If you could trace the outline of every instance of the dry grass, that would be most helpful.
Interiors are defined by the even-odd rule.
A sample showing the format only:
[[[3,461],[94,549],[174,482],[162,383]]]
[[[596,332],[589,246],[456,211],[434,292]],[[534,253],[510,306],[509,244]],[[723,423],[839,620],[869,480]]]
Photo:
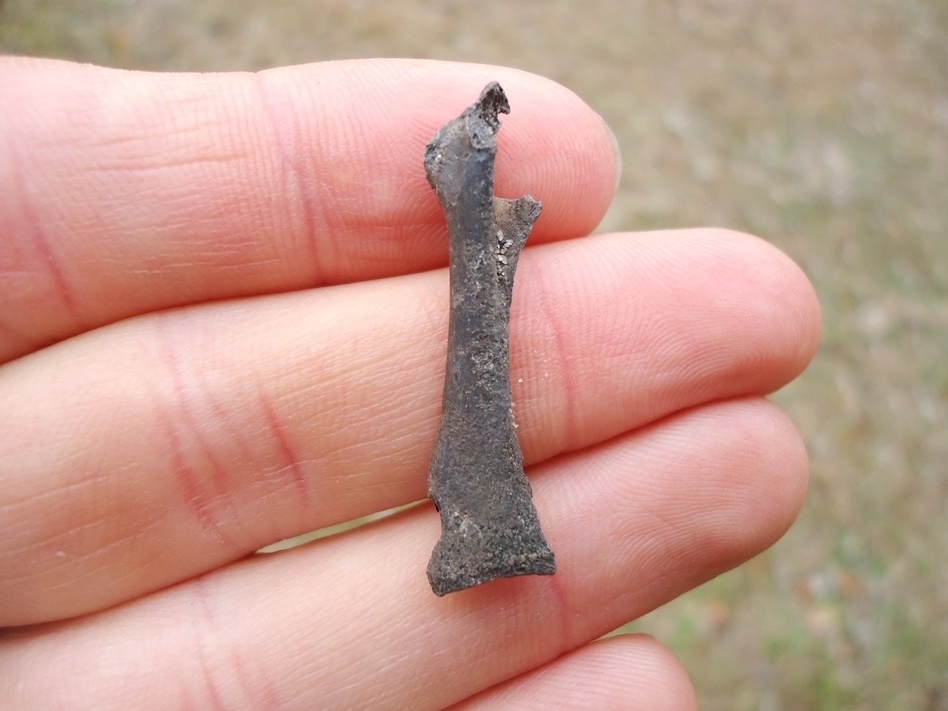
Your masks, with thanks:
[[[258,3],[247,0],[51,2],[0,0],[0,47],[7,51],[65,57],[117,66],[157,69],[245,69],[333,58],[368,56],[418,56],[508,64],[547,75],[571,87],[602,113],[617,132],[627,164],[619,196],[602,230],[718,224],[761,234],[795,257],[815,283],[825,311],[826,334],[821,353],[805,377],[775,396],[801,427],[811,452],[813,477],[807,507],[793,531],[770,552],[634,624],[670,644],[689,667],[705,709],[948,709],[948,257],[948,5],[942,0],[814,0],[669,2],[665,0],[562,0],[478,3],[368,0]]]

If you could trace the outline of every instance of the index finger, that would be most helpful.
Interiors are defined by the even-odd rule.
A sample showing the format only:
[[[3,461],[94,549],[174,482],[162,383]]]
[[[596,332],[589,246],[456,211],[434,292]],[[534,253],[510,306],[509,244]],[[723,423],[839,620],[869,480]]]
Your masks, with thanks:
[[[514,109],[500,134],[496,193],[502,196],[532,195],[545,204],[532,243],[585,235],[599,223],[614,192],[617,160],[610,134],[600,118],[576,96],[554,82],[513,69],[415,60],[365,60],[290,67],[253,74],[157,74],[129,72],[52,61],[9,58],[0,60],[0,138],[0,203],[0,363],[88,329],[145,312],[190,303],[389,276],[442,266],[448,257],[443,218],[422,169],[423,148],[436,129],[472,103],[487,80],[501,81]]]

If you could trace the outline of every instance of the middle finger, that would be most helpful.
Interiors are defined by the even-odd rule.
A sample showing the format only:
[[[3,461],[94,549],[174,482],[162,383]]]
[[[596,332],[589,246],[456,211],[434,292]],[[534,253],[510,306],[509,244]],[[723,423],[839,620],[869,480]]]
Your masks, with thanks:
[[[37,622],[94,610],[203,572],[280,539],[424,497],[426,467],[436,431],[443,374],[447,292],[445,271],[374,282],[182,309],[105,328],[9,364],[0,372],[0,468],[5,474],[0,535],[9,544],[0,560],[0,625]],[[816,343],[816,333],[800,331],[815,305],[805,280],[789,260],[761,241],[717,232],[602,237],[527,250],[523,258],[512,318],[512,376],[518,431],[527,464],[598,442],[686,407],[719,398],[774,389],[803,369]]]

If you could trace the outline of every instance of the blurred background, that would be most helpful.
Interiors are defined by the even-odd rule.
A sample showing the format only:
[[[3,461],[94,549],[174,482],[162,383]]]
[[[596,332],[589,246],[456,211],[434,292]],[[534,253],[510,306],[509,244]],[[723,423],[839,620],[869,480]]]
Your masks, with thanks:
[[[948,0],[702,0],[539,0],[513,1],[333,0],[253,2],[249,0],[0,0],[0,51],[152,70],[246,70],[338,58],[409,56],[510,65],[545,75],[570,87],[605,117],[618,136],[626,166],[619,194],[599,231],[716,225],[755,232],[791,255],[814,282],[825,313],[825,340],[808,373],[774,396],[801,428],[813,461],[808,503],[793,530],[770,551],[629,626],[656,636],[676,651],[692,675],[704,710],[871,709],[948,710],[948,169]]]

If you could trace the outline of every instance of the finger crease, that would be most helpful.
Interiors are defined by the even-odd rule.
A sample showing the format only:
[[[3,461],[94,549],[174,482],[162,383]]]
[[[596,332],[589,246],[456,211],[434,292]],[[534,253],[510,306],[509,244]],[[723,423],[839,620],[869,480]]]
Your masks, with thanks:
[[[282,470],[288,470],[292,475],[293,483],[304,508],[308,509],[310,505],[310,495],[305,475],[299,459],[296,455],[291,446],[285,429],[279,420],[271,404],[264,394],[260,394],[261,404],[266,420],[267,425],[276,444],[283,464]]]
[[[226,532],[220,515],[216,511],[215,501],[222,501],[227,519],[236,520],[235,508],[230,498],[226,470],[216,458],[193,413],[188,392],[181,369],[178,357],[170,336],[160,316],[156,322],[157,338],[161,346],[180,415],[176,417],[160,407],[158,417],[164,427],[167,440],[170,444],[172,462],[177,481],[187,503],[205,531],[221,546],[233,550],[244,551]],[[213,491],[209,493],[200,473],[201,467],[191,465],[186,454],[186,440],[178,423],[182,423],[191,434],[197,446],[205,456],[212,473],[211,482]],[[155,401],[162,402],[160,397]]]
[[[69,284],[60,260],[47,237],[33,208],[28,189],[17,167],[22,164],[17,148],[9,145],[11,168],[11,192],[15,193],[15,203],[19,204],[22,217],[21,224],[28,240],[32,243],[37,254],[49,273],[54,290],[77,327],[83,326],[73,291]]]
[[[204,582],[198,582],[195,588],[201,614],[201,619],[194,621],[193,631],[194,637],[194,647],[201,672],[201,680],[205,693],[205,701],[210,704],[209,708],[223,711],[227,708],[225,704],[210,663],[208,649],[214,647],[220,647],[221,632],[217,623]]]
[[[273,147],[272,153],[278,165],[281,186],[284,200],[297,205],[302,214],[299,218],[312,265],[311,286],[315,287],[323,283],[325,273],[320,257],[319,232],[317,225],[317,200],[313,187],[316,183],[301,164],[303,156],[310,154],[300,133],[300,122],[292,119],[290,128],[273,106],[265,75],[256,72],[253,76],[266,121],[266,132]]]

